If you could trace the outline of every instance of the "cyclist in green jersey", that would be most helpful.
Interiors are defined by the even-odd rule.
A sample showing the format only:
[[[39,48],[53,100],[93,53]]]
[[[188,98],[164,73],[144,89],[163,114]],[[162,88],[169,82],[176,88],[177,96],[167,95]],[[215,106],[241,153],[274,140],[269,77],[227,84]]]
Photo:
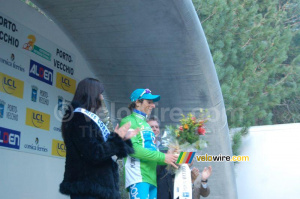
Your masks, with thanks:
[[[136,89],[130,96],[131,103],[129,107],[132,112],[130,115],[122,119],[120,125],[121,126],[131,121],[130,131],[139,128],[139,133],[131,139],[133,146],[135,152],[124,159],[125,186],[129,191],[130,199],[156,199],[157,195],[156,168],[157,164],[169,164],[177,168],[175,162],[177,161],[178,155],[170,154],[165,154],[158,151],[155,141],[155,135],[152,130],[146,119],[147,115],[150,115],[155,106],[154,102],[160,101],[160,95],[152,95],[150,89]]]

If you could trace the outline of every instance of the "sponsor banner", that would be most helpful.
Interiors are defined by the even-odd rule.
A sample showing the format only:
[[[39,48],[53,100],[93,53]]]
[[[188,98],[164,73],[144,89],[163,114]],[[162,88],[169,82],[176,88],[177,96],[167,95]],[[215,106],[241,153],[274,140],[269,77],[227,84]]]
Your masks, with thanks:
[[[9,45],[14,47],[17,48],[19,47],[20,43],[19,39],[14,34],[18,32],[18,28],[17,24],[12,21],[8,18],[4,16],[0,13],[0,43],[2,42]]]
[[[18,107],[14,105],[10,104],[7,104],[6,118],[10,120],[17,121],[18,121],[19,116],[18,113]]]
[[[53,139],[52,142],[52,150],[51,154],[54,156],[62,157],[66,157],[66,147],[63,141]]]
[[[63,96],[57,96],[57,111],[62,111],[64,114],[64,112],[68,107],[69,104],[71,104],[71,101],[66,99],[65,100]]]
[[[41,90],[40,89],[39,103],[46,105],[49,105],[49,101],[48,96],[49,96],[47,91]]]
[[[24,152],[60,158],[65,157],[66,149],[61,137],[61,119],[65,112],[66,104],[71,102],[65,99],[71,99],[76,90],[76,78],[82,79],[84,74],[74,77],[76,66],[76,56],[70,51],[64,49],[64,43],[57,45],[55,40],[48,40],[43,35],[38,33],[9,17],[0,12],[0,122],[1,130],[0,135],[1,149],[6,148],[14,148]],[[52,144],[56,145],[55,150],[52,150]],[[22,140],[20,139],[21,133],[22,131]],[[3,129],[7,129],[4,133]]]
[[[8,75],[0,72],[0,91],[8,94],[22,99],[23,97],[24,86],[24,82],[18,79]]]
[[[15,49],[18,49],[22,52],[31,57],[47,62],[47,64],[51,64],[51,68],[61,71],[69,75],[74,75],[75,71],[75,62],[76,58],[75,55],[61,47],[52,42],[28,28],[1,13],[0,14],[0,43],[11,46]]]
[[[31,100],[32,102],[36,102],[38,101],[40,103],[48,106],[49,104],[49,95],[47,91],[41,89],[40,90],[37,86],[33,85],[31,87]],[[39,96],[38,98],[38,94],[39,92]]]
[[[67,73],[68,74],[73,75],[74,73],[74,67],[73,67],[70,65],[74,62],[73,61],[74,56],[69,54],[63,50],[58,48],[57,47],[55,57],[53,59],[53,64],[54,68],[56,68]]]
[[[20,149],[20,146],[21,132],[6,128],[0,127],[0,146],[3,147],[15,149]]]
[[[53,127],[53,130],[57,132],[60,132],[61,134],[61,127]]]
[[[35,61],[31,60],[30,61],[29,76],[41,81],[50,85],[54,84],[53,83],[53,70]]]
[[[0,99],[0,119],[3,118],[4,118],[4,110],[6,102]]]
[[[31,101],[33,102],[37,102],[38,88],[37,86],[33,85],[31,87]]]
[[[49,150],[49,148],[45,145],[40,137],[37,137],[33,138],[29,141],[24,141],[23,139],[22,143],[26,142],[25,143],[24,145],[22,144],[25,151],[27,151],[33,153],[46,154]]]
[[[13,52],[12,50],[8,50],[11,48],[7,47],[5,48],[0,48],[0,63],[1,67],[2,67],[6,69],[5,71],[10,70],[8,69],[13,69],[16,71],[25,72],[25,68],[22,66],[21,61],[24,61],[24,56],[21,55]]]
[[[39,56],[49,61],[51,61],[51,53],[46,50],[42,48],[41,48],[34,43],[36,43],[36,39],[35,35],[31,34],[27,36],[28,40],[28,42],[23,44],[23,49],[31,52],[34,53]]]
[[[50,127],[50,115],[33,109],[27,108],[26,109],[26,120],[25,124],[29,126],[45,130],[49,131]]]
[[[76,80],[73,79],[62,74],[58,72],[57,71],[56,80],[56,87],[61,89],[65,91],[70,93],[75,94],[76,86]]]

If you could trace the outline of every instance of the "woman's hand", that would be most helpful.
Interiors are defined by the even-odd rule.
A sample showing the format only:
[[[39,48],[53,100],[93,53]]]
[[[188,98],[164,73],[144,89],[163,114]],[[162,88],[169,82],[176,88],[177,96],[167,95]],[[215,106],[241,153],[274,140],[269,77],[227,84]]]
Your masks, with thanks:
[[[176,162],[179,156],[176,154],[171,154],[167,153],[166,155],[165,153],[165,161],[164,162],[171,165],[177,169],[178,169],[178,165],[177,167],[175,163]]]
[[[119,127],[118,123],[117,126],[115,128],[114,132],[116,132],[123,140],[127,140],[135,136],[139,131],[139,129],[138,128],[134,130],[129,130],[129,129],[131,125],[131,123],[129,122],[123,125],[123,126],[119,128]]]

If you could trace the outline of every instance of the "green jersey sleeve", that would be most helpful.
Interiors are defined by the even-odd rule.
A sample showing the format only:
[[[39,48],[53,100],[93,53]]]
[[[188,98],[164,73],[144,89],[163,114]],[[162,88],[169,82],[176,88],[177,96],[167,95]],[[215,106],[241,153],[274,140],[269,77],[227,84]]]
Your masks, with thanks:
[[[134,139],[131,139],[133,144],[133,147],[135,152],[132,154],[130,156],[141,159],[142,160],[153,161],[161,163],[164,163],[165,158],[165,154],[158,151],[153,151],[146,149],[135,142]]]

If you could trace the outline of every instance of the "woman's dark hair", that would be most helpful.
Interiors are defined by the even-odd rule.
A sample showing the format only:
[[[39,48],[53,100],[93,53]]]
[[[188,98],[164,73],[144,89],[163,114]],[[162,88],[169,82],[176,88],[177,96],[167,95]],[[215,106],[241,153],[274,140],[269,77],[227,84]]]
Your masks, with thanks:
[[[71,103],[67,109],[63,117],[61,126],[62,134],[63,139],[65,139],[65,130],[69,124],[67,123],[72,119],[73,115],[73,112],[75,108],[80,107],[92,112],[95,113],[101,106],[100,94],[102,94],[104,90],[104,88],[102,84],[101,84],[99,80],[92,78],[86,78],[79,82],[75,93],[73,99]]]
[[[136,107],[136,101],[132,102],[131,105],[130,103],[128,107],[132,113],[133,109],[137,108]],[[140,100],[136,100],[139,101],[141,103],[142,103],[144,99],[138,99]]]
[[[75,93],[72,102],[79,103],[81,108],[83,108],[94,113],[98,110],[101,106],[100,94],[102,94],[104,90],[104,88],[102,84],[101,84],[99,80],[92,78],[86,78],[79,82]]]

